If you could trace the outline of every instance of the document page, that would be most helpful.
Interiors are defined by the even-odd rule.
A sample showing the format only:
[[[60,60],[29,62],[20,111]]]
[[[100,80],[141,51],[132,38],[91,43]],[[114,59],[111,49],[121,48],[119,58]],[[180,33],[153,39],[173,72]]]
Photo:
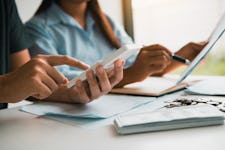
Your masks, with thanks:
[[[37,103],[30,105],[23,106],[21,109],[23,111],[38,115],[53,115],[69,117],[86,118],[96,118],[101,119],[111,117],[113,116],[127,111],[143,105],[149,102],[151,102],[151,100],[144,97],[129,96],[119,95],[105,95],[94,101],[88,104],[66,104],[62,103],[44,102]]]
[[[187,87],[187,90],[185,90],[186,93],[191,94],[196,94],[200,95],[198,94],[207,95],[219,95],[224,96],[225,94],[225,79],[224,77],[220,77],[222,78],[209,79],[201,81],[189,87]]]

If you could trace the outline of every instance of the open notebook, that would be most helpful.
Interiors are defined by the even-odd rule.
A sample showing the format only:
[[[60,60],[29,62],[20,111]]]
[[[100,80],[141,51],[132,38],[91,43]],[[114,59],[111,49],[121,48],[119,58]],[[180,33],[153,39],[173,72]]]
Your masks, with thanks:
[[[176,91],[180,90],[186,87],[188,84],[187,82],[183,82],[177,85],[177,83],[176,85],[177,79],[172,78],[168,77],[150,77],[141,82],[134,83],[127,85],[122,88],[114,88],[111,92],[111,93],[126,94],[138,95],[151,96],[159,96]]]

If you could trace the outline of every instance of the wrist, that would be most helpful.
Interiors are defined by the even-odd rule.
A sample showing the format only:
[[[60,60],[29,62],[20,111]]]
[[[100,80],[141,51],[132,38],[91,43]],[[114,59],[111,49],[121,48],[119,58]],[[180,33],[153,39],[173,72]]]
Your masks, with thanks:
[[[178,51],[176,52],[175,53],[175,54],[189,60],[190,61],[192,61],[195,57],[197,54],[187,53],[186,53],[182,51]]]
[[[174,53],[176,54],[176,55],[181,57],[186,58],[185,54],[181,51],[178,51]]]
[[[143,77],[143,73],[133,66],[130,67],[125,69],[124,68],[124,73],[123,78],[121,82],[114,87],[122,87],[128,84],[131,84],[132,83],[141,81],[145,79],[145,77]],[[136,72],[138,73],[135,73]]]
[[[51,95],[47,98],[44,100],[48,101],[63,102],[70,102],[71,97],[70,96],[70,95],[66,86],[62,86],[60,87],[55,91],[54,91],[52,95]]]
[[[6,97],[7,93],[6,94],[7,91],[6,78],[7,80],[6,76],[8,75],[1,75],[0,78],[0,92],[1,90],[0,95],[0,102],[5,102],[6,101]]]
[[[4,76],[2,74],[0,77],[0,91],[4,91],[3,90],[4,84],[3,86],[4,82],[3,84],[4,78]],[[2,96],[2,92],[0,94],[1,98]]]

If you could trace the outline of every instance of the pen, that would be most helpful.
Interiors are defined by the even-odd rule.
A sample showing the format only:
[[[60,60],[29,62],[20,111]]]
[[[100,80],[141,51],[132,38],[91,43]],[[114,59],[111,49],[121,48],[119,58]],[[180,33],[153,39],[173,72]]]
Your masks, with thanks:
[[[171,57],[173,57],[171,58],[177,61],[185,64],[190,65],[191,62],[187,59],[186,59],[174,54],[173,53]]]

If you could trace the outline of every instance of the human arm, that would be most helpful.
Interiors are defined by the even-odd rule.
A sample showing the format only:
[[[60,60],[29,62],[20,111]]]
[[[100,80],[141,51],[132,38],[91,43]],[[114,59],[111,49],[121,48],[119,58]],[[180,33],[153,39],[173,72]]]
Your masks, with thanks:
[[[92,70],[88,70],[86,76],[87,74],[87,80],[82,82],[80,81],[77,82],[76,85],[71,88],[68,88],[64,85],[62,86],[55,92],[49,97],[45,100],[49,101],[53,101],[71,103],[88,103],[101,96],[106,94],[111,91],[112,88],[122,80],[123,76],[123,69],[124,61],[120,60],[118,60],[114,63],[114,67],[109,76],[105,71],[102,66],[98,66],[96,71],[96,75],[95,77]]]
[[[177,55],[190,60],[191,61],[195,58],[202,49],[206,46],[207,42],[202,42],[198,43],[190,42],[184,46],[174,54],[178,54]],[[113,27],[114,31],[119,39],[122,45],[125,44],[130,43],[128,44],[132,43],[132,41],[124,30],[121,26],[117,24],[109,17],[109,19]],[[160,72],[156,72],[150,75],[158,76],[161,76],[174,70],[182,66],[185,66],[185,64],[183,64],[174,60],[171,60],[171,63],[165,68]],[[131,76],[128,74],[133,74],[133,72],[137,69],[132,69],[135,67],[128,67],[128,68],[124,70],[124,80],[117,86],[120,86],[125,85],[134,81],[136,81],[136,73],[133,78],[128,77],[126,81],[127,74],[129,76]],[[129,59],[127,62],[127,64],[132,66],[132,61],[133,63],[135,59]],[[141,78],[144,79],[145,77]],[[133,58],[135,58],[134,56]],[[140,76],[139,74],[138,76]]]
[[[209,42],[203,42],[197,43],[191,42],[189,43],[184,46],[179,50],[176,52],[174,53],[177,55],[187,59],[191,61],[197,56],[206,45]],[[170,65],[169,65],[161,72],[153,74],[153,75],[157,76],[161,76],[165,74],[173,71],[178,68],[187,65],[174,60],[172,60]]]
[[[44,100],[54,101],[81,102],[85,103],[97,98],[98,97],[109,92],[114,85],[114,82],[108,82],[111,81],[112,77],[100,77],[102,76],[95,78],[97,77],[91,78],[93,79],[88,82],[83,83],[87,86],[87,87],[81,91],[79,91],[79,90],[83,88],[77,88],[79,92],[71,92],[71,90],[66,88],[66,86],[59,88],[53,95],[46,99]],[[49,54],[71,54],[71,53],[67,51],[69,49],[71,52],[71,49],[65,47],[57,44],[59,44],[59,42],[54,41],[54,37],[48,32],[50,30],[47,30],[40,25],[42,24],[37,24],[35,25],[32,21],[28,23],[27,22],[27,27],[30,32],[31,36],[35,38],[36,39],[35,46],[37,47],[33,47],[29,50],[33,53],[37,53],[45,51]],[[76,68],[71,68],[67,66],[61,66],[57,67],[57,71],[58,70],[66,76],[70,78],[79,75],[80,71],[75,69]],[[122,69],[119,73],[115,73],[116,77],[113,77],[117,80],[115,81],[119,80],[117,83],[121,80],[120,79],[117,75],[122,74]],[[75,49],[74,52],[77,48],[73,48]],[[73,94],[68,94],[68,93],[72,93]],[[105,86],[101,86],[101,84],[103,85]],[[72,39],[67,39],[70,40]],[[73,93],[78,93],[76,94]],[[73,95],[71,96],[68,95]]]
[[[109,77],[105,71],[101,71],[102,67],[98,65],[96,73],[97,77],[93,75],[93,71],[89,70],[87,74],[87,81],[83,82],[79,82],[73,87],[69,89],[66,87],[67,79],[62,74],[55,70],[52,66],[65,64],[87,70],[88,66],[79,61],[67,56],[49,56],[39,55],[31,60],[21,67],[6,75],[0,76],[0,90],[1,88],[0,97],[0,102],[11,102],[9,103],[17,102],[30,96],[37,100],[37,99],[41,99],[47,101],[53,101],[73,103],[88,103],[101,96],[108,93],[123,77],[123,69],[124,61],[119,60],[114,63],[114,67],[113,72]],[[16,55],[22,57],[15,57],[16,53],[12,58],[18,59],[11,61],[21,64],[25,61],[27,61],[26,57],[24,58],[22,54]],[[26,55],[26,49],[22,52]]]
[[[76,58],[85,62],[85,59],[81,59],[85,54],[80,57],[76,55],[71,54],[76,53],[77,49],[77,45],[80,43],[76,44],[72,44],[76,46],[72,46],[66,43],[70,43],[71,39],[68,33],[63,34],[63,33],[60,34],[51,28],[55,28],[47,25],[43,19],[44,18],[40,19],[36,17],[35,17],[30,20],[30,21],[26,23],[26,28],[31,38],[34,40],[34,44],[30,47],[29,46],[29,51],[31,55],[31,57],[34,57],[39,54],[50,55],[67,55]],[[76,76],[77,76],[83,72],[83,71],[77,68],[72,67],[64,65],[62,66],[56,66],[55,68],[60,72],[66,77],[69,79],[71,79]]]
[[[19,68],[14,71],[7,74],[3,75],[0,76],[0,102],[17,102],[21,100],[25,99],[30,96],[32,96],[38,99],[43,99],[49,96],[50,95],[56,90],[63,84],[67,83],[67,79],[60,73],[51,66],[53,66],[66,64],[71,66],[78,67],[82,69],[87,69],[88,67],[87,65],[75,59],[73,59],[67,56],[49,56],[39,55],[28,62]]]
[[[30,60],[30,56],[28,51],[29,50],[25,49],[24,50],[14,53],[13,52],[10,56],[10,71],[12,71],[20,67],[26,63]]]
[[[171,56],[171,52],[163,46],[156,44],[157,45],[153,45],[145,47],[140,51],[134,63],[129,67],[125,69],[124,70],[124,76],[123,80],[115,87],[121,87],[127,84],[141,81],[145,79],[155,73],[161,72],[164,69],[169,65],[171,61],[170,56]]]

